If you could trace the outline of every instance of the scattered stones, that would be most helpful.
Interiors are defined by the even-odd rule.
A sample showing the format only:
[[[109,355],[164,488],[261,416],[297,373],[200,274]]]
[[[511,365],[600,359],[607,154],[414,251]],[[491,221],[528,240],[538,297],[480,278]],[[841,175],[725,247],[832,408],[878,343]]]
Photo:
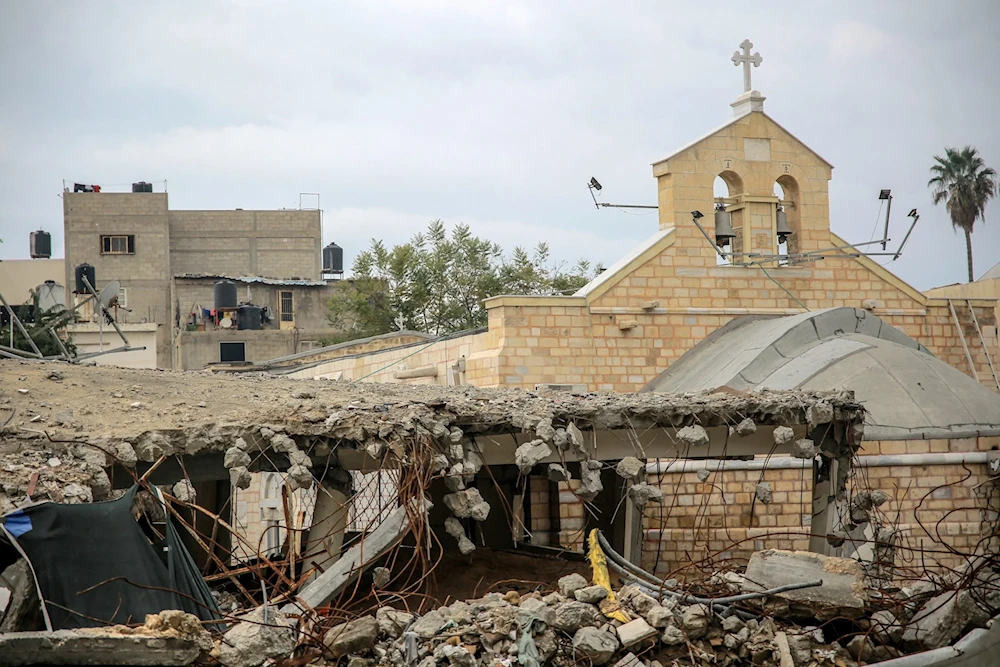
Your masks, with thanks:
[[[696,424],[682,428],[676,433],[679,440],[687,445],[698,447],[708,445],[710,441],[707,431],[701,426]]]
[[[300,489],[307,489],[311,487],[313,480],[312,473],[310,469],[302,465],[293,465],[288,469],[285,482],[290,491]]]
[[[525,475],[529,474],[533,467],[552,454],[552,450],[544,440],[535,440],[521,445],[515,450],[515,463],[518,467],[521,473]]]
[[[674,613],[672,608],[668,608],[660,605],[655,605],[646,612],[645,617],[648,623],[654,628],[663,629],[673,624],[674,620]]]
[[[755,489],[756,497],[762,504],[767,505],[772,501],[772,488],[770,482],[761,482],[756,485]]]
[[[645,463],[634,457],[628,456],[619,461],[616,467],[616,473],[621,477],[630,481],[640,481],[645,471]]]
[[[658,486],[654,486],[643,482],[631,486],[628,490],[628,496],[637,507],[642,508],[649,502],[662,503],[664,498],[664,493]]]
[[[675,626],[671,625],[666,627],[661,637],[661,642],[666,645],[670,646],[682,644],[686,642],[686,639],[682,630]]]
[[[284,617],[271,608],[265,621],[265,609],[261,607],[241,618],[247,622],[238,623],[225,633],[224,640],[219,645],[219,662],[226,667],[257,667],[271,658],[287,658],[296,646],[296,633]]]
[[[692,639],[696,639],[703,636],[708,628],[710,619],[708,607],[703,604],[696,604],[681,608],[680,616],[681,624],[688,637]]]
[[[76,483],[71,483],[62,488],[62,504],[83,504],[93,502],[93,494],[90,488]]]
[[[324,635],[324,643],[328,651],[336,658],[368,648],[375,643],[379,629],[376,619],[372,616],[367,615],[333,627]]]
[[[590,660],[593,665],[604,665],[610,660],[619,647],[618,639],[611,633],[592,627],[585,627],[579,629],[574,635],[572,645],[575,652]]]
[[[58,382],[64,380],[64,374],[58,370],[53,369],[48,371],[45,375],[46,379]]]
[[[578,573],[573,573],[562,577],[558,580],[557,584],[560,594],[567,598],[574,598],[577,591],[589,586],[587,579]]]
[[[573,600],[559,604],[555,609],[553,627],[564,632],[571,633],[582,627],[593,625],[598,619],[598,610],[592,605]]]
[[[134,401],[136,402],[132,402],[129,406],[130,409],[142,409],[145,407],[143,403],[139,401]]]
[[[409,628],[420,637],[424,639],[429,639],[437,635],[448,621],[439,610],[432,610],[415,621]]]
[[[376,612],[376,620],[378,624],[379,631],[393,639],[398,638],[414,619],[414,614],[389,607],[380,607]]]
[[[593,585],[578,589],[573,593],[577,601],[591,604],[595,604],[608,597],[609,591],[603,585]]]
[[[651,610],[660,604],[653,597],[647,594],[635,586],[630,585],[622,588],[617,596],[623,606],[636,612],[641,615],[647,614]]]
[[[470,488],[453,493],[445,495],[443,499],[446,506],[457,518],[472,518],[478,521],[485,521],[490,511],[490,506],[482,497],[478,489]]]

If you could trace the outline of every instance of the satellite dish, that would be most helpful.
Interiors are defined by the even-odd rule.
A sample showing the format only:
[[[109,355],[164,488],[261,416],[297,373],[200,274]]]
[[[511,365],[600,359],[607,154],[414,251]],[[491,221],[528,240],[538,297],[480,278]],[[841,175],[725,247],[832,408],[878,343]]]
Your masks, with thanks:
[[[221,319],[219,324],[223,328],[227,329],[232,327],[232,322],[231,318],[227,316]]]
[[[112,280],[102,289],[99,295],[99,299],[103,307],[107,308],[115,297],[117,297],[121,289],[121,283],[117,280]]]

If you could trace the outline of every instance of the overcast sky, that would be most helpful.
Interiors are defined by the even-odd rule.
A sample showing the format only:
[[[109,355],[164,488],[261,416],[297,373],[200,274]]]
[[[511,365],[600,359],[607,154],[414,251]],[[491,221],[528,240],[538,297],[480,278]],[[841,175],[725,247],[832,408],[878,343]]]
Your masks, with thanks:
[[[62,249],[62,180],[127,190],[136,179],[168,184],[171,209],[297,208],[302,192],[320,193],[325,239],[343,245],[347,262],[374,237],[401,243],[434,219],[469,223],[475,232],[510,247],[547,240],[559,260],[583,258],[608,265],[658,228],[656,216],[594,209],[585,184],[594,175],[603,183],[605,201],[655,204],[656,186],[649,164],[731,118],[730,104],[742,91],[742,76],[729,57],[747,36],[765,60],[753,73],[754,87],[767,96],[766,111],[835,166],[831,188],[832,229],[851,242],[869,241],[876,222],[879,188],[891,188],[895,196],[891,233],[895,245],[905,232],[905,213],[916,206],[922,216],[902,258],[889,268],[919,288],[965,280],[964,238],[952,232],[944,207],[932,207],[926,185],[933,156],[948,146],[975,145],[987,162],[1000,170],[1000,81],[995,31],[1000,22],[997,0],[844,2],[642,2],[422,0],[307,2],[250,0],[146,2],[6,1],[0,31],[0,258],[27,257],[29,232],[40,227],[52,232],[57,255]],[[1000,204],[992,204],[973,237],[977,277],[1000,259]]]

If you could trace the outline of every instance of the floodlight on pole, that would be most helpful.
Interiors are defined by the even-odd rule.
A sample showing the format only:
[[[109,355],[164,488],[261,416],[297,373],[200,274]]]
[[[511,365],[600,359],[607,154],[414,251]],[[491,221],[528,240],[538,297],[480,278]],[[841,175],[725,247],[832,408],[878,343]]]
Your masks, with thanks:
[[[894,261],[900,257],[903,249],[920,216],[919,215],[916,208],[913,208],[906,216],[912,218],[912,223],[898,249],[892,259]]]
[[[885,225],[882,243],[882,249],[885,251],[888,240],[888,234],[890,215],[891,211],[892,197],[890,189],[881,189],[879,195],[879,200],[884,200],[888,202],[887,207]]]

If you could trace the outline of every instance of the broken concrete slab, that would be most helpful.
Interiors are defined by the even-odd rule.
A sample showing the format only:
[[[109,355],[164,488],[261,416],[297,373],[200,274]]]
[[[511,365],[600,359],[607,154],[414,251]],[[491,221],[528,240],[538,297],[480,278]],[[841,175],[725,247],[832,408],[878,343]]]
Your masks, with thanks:
[[[810,552],[777,550],[772,549],[756,552],[752,555],[746,571],[743,587],[744,592],[757,592],[791,584],[822,580],[822,585],[779,593],[774,596],[788,605],[787,611],[770,600],[768,606],[774,607],[776,614],[787,613],[791,618],[804,617],[825,620],[837,617],[857,618],[864,612],[867,599],[863,571],[859,562],[851,559],[834,557]]]
[[[710,438],[706,430],[703,426],[695,424],[681,429],[677,432],[677,437],[683,443],[692,446],[704,446],[709,444]]]
[[[415,618],[414,614],[404,611],[395,609],[391,607],[380,607],[376,612],[375,616],[380,632],[394,639],[399,637]]]
[[[293,627],[293,621],[285,614],[271,607],[266,608],[262,606],[241,617],[241,621],[226,632],[219,648],[219,663],[225,667],[257,667],[271,658],[289,657],[296,644],[296,633]]]
[[[642,649],[654,644],[659,632],[644,619],[640,617],[622,625],[617,628],[618,637],[622,647],[627,649],[630,648]]]
[[[601,463],[598,461],[586,461],[581,463],[581,484],[577,491],[577,495],[585,501],[593,500],[603,489],[603,484],[601,480]]]
[[[596,604],[610,595],[608,589],[601,585],[594,585],[579,589],[574,592],[574,596],[577,601],[584,602],[590,604]]]
[[[0,576],[0,587],[8,589],[10,593],[0,626],[0,632],[4,633],[13,632],[39,630],[45,628],[41,613],[37,590],[28,561],[22,558],[6,568]]]
[[[567,482],[571,480],[571,474],[562,464],[552,463],[548,465],[547,474],[548,479],[553,482]]]
[[[613,634],[594,627],[582,627],[574,634],[572,644],[575,652],[589,659],[593,665],[603,665],[607,663],[618,649],[619,645],[617,637]]]
[[[309,608],[316,608],[329,603],[347,583],[353,580],[398,542],[411,529],[407,511],[421,511],[425,516],[432,506],[429,500],[414,502],[419,508],[396,507],[377,528],[366,535],[365,539],[354,546],[341,556],[332,566],[301,589],[297,597],[297,601]],[[292,602],[291,607],[297,606]]]
[[[954,642],[966,627],[972,625],[981,625],[990,615],[978,605],[973,592],[968,589],[944,592],[927,601],[915,614],[904,630],[902,637],[903,644],[909,648],[918,650],[931,649],[947,646]]]
[[[32,665],[76,665],[182,667],[192,664],[198,657],[201,651],[194,641],[178,637],[138,635],[121,635],[88,633],[66,630],[52,632],[16,632],[0,634],[0,666],[17,667]]]

